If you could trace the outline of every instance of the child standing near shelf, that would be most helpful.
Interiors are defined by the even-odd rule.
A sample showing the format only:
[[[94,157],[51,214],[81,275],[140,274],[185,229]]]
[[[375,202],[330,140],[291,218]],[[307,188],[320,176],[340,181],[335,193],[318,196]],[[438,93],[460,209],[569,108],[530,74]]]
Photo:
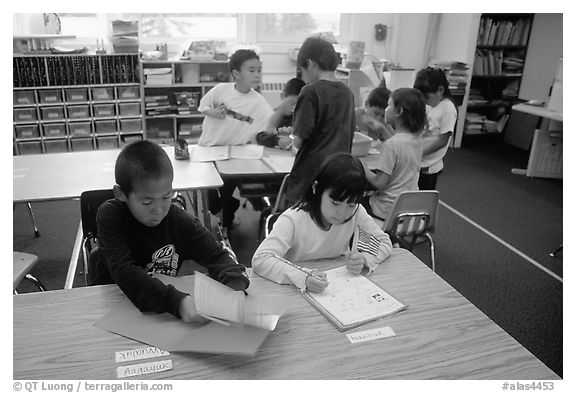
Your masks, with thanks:
[[[207,268],[210,276],[236,290],[245,290],[250,283],[244,268],[214,237],[195,217],[171,203],[173,174],[173,168],[167,153],[158,145],[145,139],[125,146],[116,160],[115,173],[114,198],[103,203],[97,211],[98,247],[90,259],[90,285],[116,283],[141,312],[169,313],[187,322],[207,322],[195,309],[193,295],[178,291],[171,285],[166,285],[151,275],[155,272],[175,277],[185,260],[193,260]]]
[[[386,220],[396,199],[401,192],[418,190],[418,182],[420,163],[422,159],[423,145],[421,133],[426,124],[426,106],[424,97],[419,90],[412,88],[400,88],[391,93],[385,115],[386,122],[394,127],[395,134],[381,145],[379,158],[375,172],[366,169],[366,177],[368,181],[376,190],[372,196],[364,198],[362,202],[369,214],[382,220]]]
[[[418,185],[420,190],[436,190],[437,180],[443,169],[443,157],[446,155],[451,137],[453,135],[457,117],[457,111],[455,106],[451,99],[448,83],[444,71],[439,68],[428,67],[419,71],[415,79],[414,87],[422,92],[426,99],[426,108],[428,127],[423,133],[424,143],[424,154],[421,165]]]
[[[350,154],[355,126],[354,99],[352,91],[342,82],[336,79],[335,73],[338,63],[338,57],[332,44],[322,38],[310,37],[305,40],[298,52],[297,65],[301,72],[302,78],[306,84],[298,96],[294,112],[293,130],[294,134],[293,147],[298,150],[287,184],[287,201],[296,203],[306,191],[306,187],[316,168],[330,155],[337,152],[346,152]]]
[[[388,101],[391,93],[386,87],[375,87],[369,94],[365,103],[364,107],[357,108],[355,113],[356,123],[356,130],[371,137],[376,140],[383,141],[393,136],[394,132],[393,128],[385,122],[385,112],[388,105]]]
[[[252,265],[256,274],[280,284],[292,284],[302,290],[306,289],[315,292],[321,292],[327,287],[326,274],[318,270],[310,270],[311,275],[282,261],[278,257],[294,262],[347,256],[346,267],[354,274],[359,274],[363,268],[367,267],[369,272],[373,271],[377,265],[388,257],[392,248],[389,236],[378,226],[359,203],[368,185],[365,179],[364,169],[359,159],[347,153],[337,153],[328,157],[318,169],[310,180],[302,197],[297,204],[284,212],[275,223],[271,233],[260,245],[253,256]]]
[[[205,116],[202,127],[202,132],[198,144],[204,146],[227,145],[242,145],[255,142],[256,134],[265,129],[272,114],[273,110],[263,96],[255,90],[261,83],[262,66],[259,57],[253,50],[239,49],[231,56],[229,62],[229,68],[234,80],[230,83],[221,83],[215,86],[201,99],[198,110]],[[239,200],[232,195],[237,186],[235,181],[226,179],[223,186],[218,190],[209,190],[209,207],[212,214],[216,214],[222,209],[222,223],[224,236],[228,237],[228,231],[232,228],[236,211],[240,204]]]

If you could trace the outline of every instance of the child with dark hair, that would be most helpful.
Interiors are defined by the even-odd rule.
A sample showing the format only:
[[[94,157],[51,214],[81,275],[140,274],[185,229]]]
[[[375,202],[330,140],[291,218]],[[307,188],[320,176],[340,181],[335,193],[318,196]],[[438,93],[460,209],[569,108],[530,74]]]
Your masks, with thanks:
[[[317,270],[310,270],[314,275],[309,275],[279,260],[278,256],[293,262],[330,258],[347,255],[347,269],[354,274],[359,274],[365,266],[370,272],[389,256],[391,249],[390,239],[366,212],[359,203],[368,185],[365,178],[364,169],[359,159],[347,153],[337,153],[328,157],[315,172],[305,188],[304,194],[295,206],[285,211],[276,221],[270,234],[260,245],[253,256],[252,265],[255,273],[279,284],[293,284],[300,289],[321,292],[328,284],[325,273]]]
[[[258,133],[256,139],[259,144],[269,147],[278,147],[282,149],[288,149],[292,142],[290,135],[292,134],[293,114],[297,98],[301,90],[305,83],[302,79],[296,77],[289,80],[285,85],[281,94],[282,102],[275,110],[270,119],[266,130]]]
[[[367,135],[376,140],[384,141],[394,135],[394,131],[390,125],[386,124],[385,119],[385,111],[388,105],[388,101],[391,93],[386,87],[376,87],[369,93],[364,107],[356,109],[355,118],[356,116],[356,129],[357,131]]]
[[[122,149],[116,161],[115,170],[116,183],[113,188],[115,198],[107,201],[100,206],[97,213],[98,245],[97,251],[90,255],[90,285],[116,283],[141,312],[169,313],[188,322],[207,322],[195,309],[193,294],[180,292],[171,285],[166,285],[151,275],[155,272],[175,277],[185,260],[192,260],[207,268],[209,276],[236,290],[245,290],[250,284],[244,267],[214,237],[194,216],[171,203],[173,168],[167,153],[158,145],[146,140],[130,143]]]
[[[418,180],[420,163],[422,158],[423,145],[421,133],[426,123],[425,99],[421,92],[412,88],[400,88],[391,93],[385,115],[386,122],[394,127],[395,135],[383,142],[375,173],[366,169],[366,177],[368,181],[376,190],[373,196],[365,198],[362,202],[369,214],[382,220],[386,220],[394,203],[400,192],[418,190]]]
[[[337,152],[343,152],[350,153],[352,145],[353,135],[355,127],[354,98],[352,91],[343,83],[335,78],[335,72],[338,62],[338,57],[332,44],[320,38],[309,37],[305,40],[298,52],[297,65],[306,84],[298,96],[294,112],[293,126],[294,138],[293,145],[298,151],[287,184],[287,201],[296,202],[304,193],[307,185],[315,169],[330,155]]]
[[[256,143],[256,134],[261,130],[265,129],[273,112],[271,107],[263,96],[255,90],[260,84],[261,80],[262,66],[258,56],[253,50],[239,49],[229,58],[229,66],[234,82],[230,83],[221,83],[215,86],[204,95],[200,102],[198,110],[205,116],[202,127],[202,133],[197,144],[204,146],[225,145],[243,145],[249,143]],[[222,210],[222,229],[224,236],[228,238],[228,232],[233,226],[236,211],[240,205],[240,201],[233,195],[238,183],[231,179],[224,179],[224,185],[218,190],[209,190],[208,195],[209,209],[212,214],[216,214]]]
[[[419,71],[415,79],[414,87],[422,92],[426,99],[426,110],[428,122],[428,129],[424,131],[423,135],[424,141],[424,155],[422,160],[420,172],[419,187],[420,190],[432,190],[436,189],[437,180],[443,168],[443,158],[447,152],[449,143],[456,124],[457,112],[455,105],[452,101],[447,80],[443,69],[428,67]]]

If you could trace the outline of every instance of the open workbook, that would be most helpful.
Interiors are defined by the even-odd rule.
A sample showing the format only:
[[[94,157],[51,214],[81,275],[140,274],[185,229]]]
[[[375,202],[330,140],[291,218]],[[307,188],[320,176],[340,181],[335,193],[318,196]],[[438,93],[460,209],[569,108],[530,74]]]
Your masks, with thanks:
[[[248,144],[246,145],[234,145],[230,146],[226,145],[222,146],[206,146],[194,145],[190,146],[190,157],[191,161],[200,162],[225,160],[233,158],[242,159],[259,159],[263,157],[264,147],[263,145]]]
[[[406,306],[363,275],[355,275],[348,272],[346,266],[325,271],[330,285],[321,293],[303,292],[304,297],[323,314],[342,332],[403,310]]]

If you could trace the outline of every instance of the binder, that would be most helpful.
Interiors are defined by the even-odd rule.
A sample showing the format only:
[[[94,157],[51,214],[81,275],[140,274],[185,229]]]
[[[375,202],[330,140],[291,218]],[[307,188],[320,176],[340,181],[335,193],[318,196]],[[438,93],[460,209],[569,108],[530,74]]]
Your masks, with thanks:
[[[322,293],[302,292],[303,296],[317,309],[340,331],[345,331],[404,310],[407,306],[402,303],[363,275],[353,275],[347,271],[346,266],[343,266],[325,271],[329,285]]]

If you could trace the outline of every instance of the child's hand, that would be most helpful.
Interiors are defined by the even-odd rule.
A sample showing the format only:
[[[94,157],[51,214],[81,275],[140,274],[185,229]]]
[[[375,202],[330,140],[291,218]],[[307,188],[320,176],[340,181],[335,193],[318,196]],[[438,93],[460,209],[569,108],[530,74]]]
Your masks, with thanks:
[[[365,259],[363,255],[361,253],[357,252],[350,252],[347,257],[346,262],[346,266],[348,271],[353,274],[360,274],[365,264]]]
[[[192,296],[188,295],[181,300],[179,307],[179,312],[182,320],[188,323],[203,324],[208,322],[208,320],[200,315],[197,311]]]
[[[287,150],[291,147],[292,141],[292,140],[289,136],[285,135],[280,135],[278,141],[277,145],[279,149]]]
[[[224,104],[220,104],[219,106],[210,110],[208,114],[213,117],[221,119],[224,119],[226,115],[226,108]]]
[[[313,275],[308,275],[305,281],[306,289],[312,292],[316,292],[318,293],[323,291],[328,285],[327,276],[325,272],[318,270],[314,270],[310,273]],[[315,278],[317,277],[322,279]]]
[[[286,126],[288,127],[279,127],[277,130],[278,134],[281,135],[288,135],[292,134],[293,128],[290,126]]]

